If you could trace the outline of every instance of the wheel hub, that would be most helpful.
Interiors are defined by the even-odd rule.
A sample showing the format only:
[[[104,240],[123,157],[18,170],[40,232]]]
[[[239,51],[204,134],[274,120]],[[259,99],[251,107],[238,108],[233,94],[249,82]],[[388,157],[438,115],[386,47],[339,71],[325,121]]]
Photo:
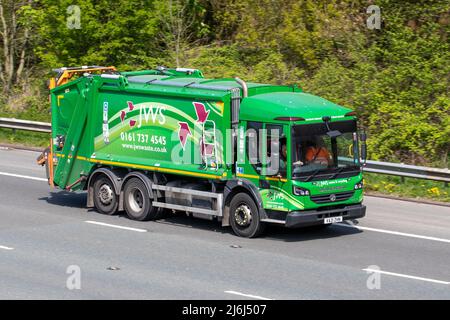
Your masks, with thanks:
[[[144,202],[143,195],[139,189],[134,189],[129,195],[128,201],[130,205],[132,210],[136,212],[139,212],[142,208],[144,204]]]
[[[246,205],[242,204],[235,210],[234,217],[237,224],[242,227],[248,226],[251,223],[252,217],[250,208]]]
[[[99,191],[98,196],[102,204],[107,205],[109,205],[113,200],[114,196],[113,191],[109,185],[108,184],[104,184],[100,187]]]

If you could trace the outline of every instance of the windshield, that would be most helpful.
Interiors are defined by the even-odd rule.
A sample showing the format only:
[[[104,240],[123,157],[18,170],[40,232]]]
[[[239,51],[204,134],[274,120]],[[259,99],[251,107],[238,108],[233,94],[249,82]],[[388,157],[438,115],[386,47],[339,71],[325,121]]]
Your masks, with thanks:
[[[325,123],[321,123],[305,125],[297,125],[293,127],[293,145],[292,152],[293,178],[306,181],[322,179],[328,179],[352,176],[359,173],[359,164],[358,143],[356,129],[356,121],[352,120],[348,121],[330,122],[328,129]]]

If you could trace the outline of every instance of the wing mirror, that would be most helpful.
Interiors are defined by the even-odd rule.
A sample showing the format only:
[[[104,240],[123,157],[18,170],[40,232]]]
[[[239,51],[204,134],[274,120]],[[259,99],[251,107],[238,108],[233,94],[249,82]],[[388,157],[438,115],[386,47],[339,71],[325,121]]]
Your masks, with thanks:
[[[360,133],[361,150],[360,149],[361,161],[364,166],[366,164],[367,156],[367,147],[366,142],[367,136],[365,132],[366,131],[364,131]]]

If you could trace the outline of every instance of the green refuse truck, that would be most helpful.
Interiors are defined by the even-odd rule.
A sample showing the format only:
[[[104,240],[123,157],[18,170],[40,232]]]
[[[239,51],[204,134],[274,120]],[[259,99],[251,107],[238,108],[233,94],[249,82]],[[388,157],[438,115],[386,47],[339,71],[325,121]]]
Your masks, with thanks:
[[[50,186],[70,191],[87,190],[87,207],[95,207],[100,213],[112,215],[124,210],[130,219],[142,221],[158,219],[168,214],[183,212],[190,216],[218,221],[223,226],[230,226],[236,235],[244,237],[255,237],[261,234],[267,224],[277,224],[288,227],[322,226],[363,217],[366,209],[363,203],[363,183],[362,170],[366,156],[365,134],[359,131],[355,112],[319,97],[304,92],[296,86],[247,83],[239,78],[221,79],[207,79],[197,69],[159,67],[153,70],[118,72],[114,67],[87,66],[83,67],[57,69],[57,76],[49,81],[52,118],[52,129],[50,145],[39,159],[40,165],[45,165]]]

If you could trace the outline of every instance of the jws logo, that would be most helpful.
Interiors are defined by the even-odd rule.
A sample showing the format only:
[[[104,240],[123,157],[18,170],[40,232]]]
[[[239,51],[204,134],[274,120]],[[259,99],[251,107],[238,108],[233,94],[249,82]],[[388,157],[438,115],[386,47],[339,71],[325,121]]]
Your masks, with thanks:
[[[147,124],[151,120],[153,124],[157,123],[161,125],[165,124],[166,120],[164,113],[165,109],[164,107],[148,105],[140,104],[139,107],[139,114],[138,123],[135,119],[130,119],[129,122],[130,127],[134,127],[137,123],[137,128],[141,127],[143,123]],[[127,111],[122,110],[120,117],[122,122],[124,121],[128,113],[134,110],[137,107],[130,101],[127,102],[128,107]]]

